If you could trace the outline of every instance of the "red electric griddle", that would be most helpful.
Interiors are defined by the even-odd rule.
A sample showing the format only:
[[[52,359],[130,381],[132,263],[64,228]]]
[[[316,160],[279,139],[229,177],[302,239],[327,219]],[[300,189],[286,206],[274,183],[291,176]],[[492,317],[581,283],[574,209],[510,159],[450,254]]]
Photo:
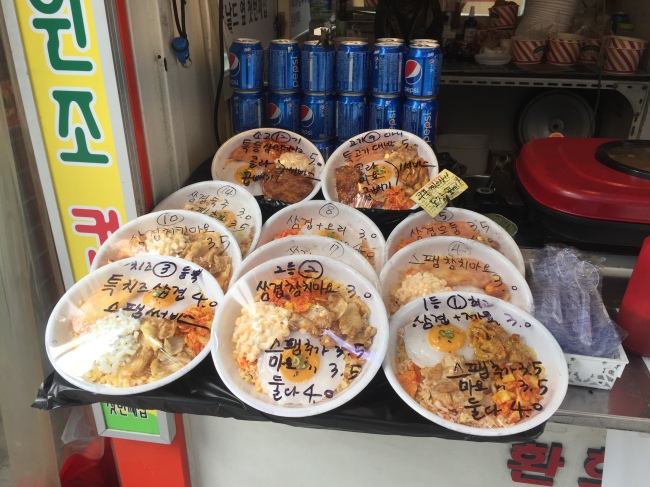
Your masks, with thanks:
[[[516,164],[516,173],[532,219],[553,236],[567,243],[579,243],[621,247],[640,248],[645,237],[650,236],[650,141],[636,141],[588,138],[570,138],[553,137],[533,140],[523,146]]]

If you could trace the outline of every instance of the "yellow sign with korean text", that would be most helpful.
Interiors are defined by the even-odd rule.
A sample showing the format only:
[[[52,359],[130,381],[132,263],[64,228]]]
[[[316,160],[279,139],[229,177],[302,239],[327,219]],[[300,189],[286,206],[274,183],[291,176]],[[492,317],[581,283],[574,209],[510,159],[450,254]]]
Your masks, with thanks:
[[[410,197],[412,200],[419,205],[432,217],[436,216],[448,205],[449,201],[455,198],[468,188],[465,182],[456,175],[445,169],[423,187]]]
[[[72,274],[75,281],[85,276],[98,248],[118,227],[136,214],[131,177],[124,155],[125,140],[103,2],[91,0],[15,0],[15,6],[35,105],[51,180]]]

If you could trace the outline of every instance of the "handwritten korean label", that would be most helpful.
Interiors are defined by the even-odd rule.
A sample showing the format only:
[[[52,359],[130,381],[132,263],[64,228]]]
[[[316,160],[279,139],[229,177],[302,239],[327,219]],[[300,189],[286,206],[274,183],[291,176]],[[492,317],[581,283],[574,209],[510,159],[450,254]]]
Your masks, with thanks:
[[[372,360],[371,345],[374,334],[368,312],[363,303],[373,298],[374,289],[355,282],[351,284],[331,280],[327,274],[327,265],[316,258],[309,259],[288,257],[267,270],[272,273],[265,279],[257,281],[255,288],[255,301],[292,311],[292,323],[300,323],[299,327],[292,324],[288,335],[266,343],[258,360],[259,382],[264,392],[275,404],[286,404],[311,405],[333,397],[352,383],[363,371],[368,359]],[[345,314],[336,319],[336,312],[343,309]]]
[[[546,377],[546,369],[540,360],[520,355],[493,353],[499,346],[488,347],[482,344],[483,336],[502,336],[496,342],[507,348],[504,335],[502,329],[506,328],[504,316],[511,316],[494,306],[494,302],[480,295],[466,294],[455,294],[442,298],[435,294],[421,299],[421,312],[405,324],[402,345],[411,362],[420,368],[414,371],[424,377],[443,377],[436,387],[451,394],[440,399],[440,405],[436,404],[435,413],[447,420],[486,427],[506,427],[528,419],[544,409],[544,399],[549,390],[549,381]],[[416,380],[417,386],[425,398],[430,391],[426,383]],[[413,386],[413,378],[405,373],[402,379],[407,386]],[[398,369],[411,368],[410,364],[398,359]],[[428,342],[436,353],[420,345]],[[444,353],[456,353],[456,355],[446,355],[442,359]],[[408,394],[414,397],[414,390]]]
[[[436,177],[415,193],[410,199],[422,207],[431,217],[436,217],[447,205],[449,201],[455,198],[468,188],[466,184],[462,179],[445,169],[439,173]]]

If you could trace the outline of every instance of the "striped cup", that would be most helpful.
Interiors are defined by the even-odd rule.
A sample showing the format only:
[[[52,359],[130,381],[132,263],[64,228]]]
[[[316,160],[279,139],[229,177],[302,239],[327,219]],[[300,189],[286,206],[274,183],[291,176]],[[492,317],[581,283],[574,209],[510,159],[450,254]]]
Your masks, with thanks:
[[[580,63],[589,64],[594,64],[598,63],[600,55],[602,41],[599,39],[591,39],[585,38],[580,51],[579,60]]]
[[[547,40],[533,40],[523,39],[518,36],[512,36],[512,50],[514,62],[518,64],[537,64],[541,63],[546,48]]]
[[[643,51],[643,49],[622,49],[606,46],[604,48],[604,60],[603,71],[612,74],[634,74],[638,68]]]
[[[490,28],[495,28],[499,29],[516,27],[517,23],[517,17],[519,6],[514,4],[512,5],[507,5],[488,8],[490,20]]]
[[[604,41],[605,47],[609,47],[619,49],[626,49],[643,50],[645,46],[645,41],[641,39],[627,37],[617,36],[605,36]]]
[[[549,39],[549,50],[547,56],[547,62],[550,64],[567,66],[576,64],[579,56],[583,41],[583,36],[572,34],[559,34]]]

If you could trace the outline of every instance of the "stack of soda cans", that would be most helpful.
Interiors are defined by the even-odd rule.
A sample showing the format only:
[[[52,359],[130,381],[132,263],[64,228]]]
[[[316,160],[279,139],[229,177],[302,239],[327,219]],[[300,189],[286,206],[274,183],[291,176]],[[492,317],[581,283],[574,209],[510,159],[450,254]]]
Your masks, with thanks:
[[[263,90],[264,58],[262,46],[260,40],[239,38],[234,40],[229,52],[230,76],[230,85],[234,91],[231,100],[232,129],[234,134],[255,128],[263,127],[265,123],[265,99]]]
[[[335,132],[335,112],[334,79],[335,53],[332,45],[313,40],[304,42],[301,57],[301,86],[303,91],[302,104],[300,112],[300,133],[314,143],[326,161],[333,151]]]
[[[336,90],[338,94],[336,101],[336,129],[337,145],[367,130],[367,105],[366,96],[369,86],[369,54],[367,42],[363,41],[341,41],[338,46],[336,56]]]
[[[300,70],[301,53],[298,42],[293,40],[278,39],[271,41],[268,51],[268,86],[270,91],[268,103],[267,118],[269,127],[287,130],[298,133],[300,131],[301,115]]]
[[[437,41],[422,39],[412,41],[407,51],[404,72],[404,93],[406,97],[403,108],[402,129],[415,134],[432,146],[435,142],[437,123],[438,109],[437,96],[439,95],[442,64],[442,52]]]
[[[394,38],[377,39],[372,53],[365,41],[341,41],[336,51],[332,45],[315,40],[305,42],[301,51],[297,41],[280,39],[271,41],[268,51],[268,104],[266,104],[263,88],[264,55],[260,41],[253,39],[236,39],[230,49],[230,82],[235,92],[231,100],[233,130],[235,134],[247,130],[266,126],[300,133],[315,144],[326,161],[337,145],[368,130],[385,129],[403,130],[416,134],[432,146],[435,141],[442,60],[442,52],[437,41],[428,39],[412,40],[407,50],[403,40]]]
[[[382,129],[401,129],[402,107],[403,77],[406,52],[403,40],[398,38],[381,38],[376,41],[372,56],[370,73],[370,87],[371,97],[369,103],[368,130]]]

